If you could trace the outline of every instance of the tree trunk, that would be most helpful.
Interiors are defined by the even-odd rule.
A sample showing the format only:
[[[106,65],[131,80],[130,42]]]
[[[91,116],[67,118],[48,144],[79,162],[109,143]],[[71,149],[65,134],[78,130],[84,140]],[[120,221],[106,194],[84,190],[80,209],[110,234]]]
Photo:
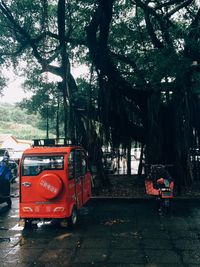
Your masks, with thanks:
[[[130,176],[131,176],[131,141],[129,141],[129,145],[127,149],[127,175]]]
[[[160,130],[160,120],[159,116],[160,108],[160,95],[159,93],[155,93],[150,96],[148,102],[148,107],[146,127],[147,127],[146,134],[147,135],[146,142],[146,148],[145,155],[146,163],[149,164],[157,164],[161,163],[162,159],[162,134]]]

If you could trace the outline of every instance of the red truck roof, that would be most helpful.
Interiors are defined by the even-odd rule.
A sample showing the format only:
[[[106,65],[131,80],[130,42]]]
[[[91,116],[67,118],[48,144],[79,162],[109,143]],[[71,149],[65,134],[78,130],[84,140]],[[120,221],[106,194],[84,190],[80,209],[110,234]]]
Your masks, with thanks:
[[[77,148],[75,149],[80,148],[81,150],[81,147],[77,146],[70,146],[64,147],[60,146],[62,147],[34,147],[26,149],[23,154],[25,155],[30,154],[35,154],[52,153],[69,153],[72,149]]]

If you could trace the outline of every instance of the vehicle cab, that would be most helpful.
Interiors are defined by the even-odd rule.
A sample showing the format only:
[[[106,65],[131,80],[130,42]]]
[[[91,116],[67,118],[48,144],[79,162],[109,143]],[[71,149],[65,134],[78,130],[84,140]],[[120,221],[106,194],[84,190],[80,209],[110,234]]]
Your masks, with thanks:
[[[19,213],[20,217],[24,222],[26,226],[31,225],[32,221],[41,219],[46,220],[58,219],[58,221],[72,225],[76,224],[78,211],[91,197],[91,175],[89,171],[86,151],[82,147],[74,145],[57,145],[55,140],[52,146],[52,142],[45,142],[46,140],[37,141],[32,148],[30,148],[24,151],[20,164],[19,172],[20,176],[20,194]]]

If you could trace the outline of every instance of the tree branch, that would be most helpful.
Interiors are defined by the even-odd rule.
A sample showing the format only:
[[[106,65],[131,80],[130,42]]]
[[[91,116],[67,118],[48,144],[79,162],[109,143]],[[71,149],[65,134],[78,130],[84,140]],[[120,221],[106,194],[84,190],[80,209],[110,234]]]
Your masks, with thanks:
[[[190,59],[196,61],[200,62],[200,52],[198,48],[199,38],[199,33],[200,15],[200,9],[199,9],[196,15],[191,23],[191,24],[189,27],[189,32],[185,39],[185,47],[184,52],[187,57],[192,58]]]
[[[155,6],[155,10],[159,9],[163,9],[161,8],[166,7],[171,6],[175,4],[181,3],[184,1],[182,0],[172,0],[161,4],[160,3]],[[159,0],[158,1],[159,3]]]
[[[164,18],[168,18],[175,14],[176,12],[185,7],[186,7],[194,1],[195,0],[186,0],[186,1],[178,5],[164,16]]]
[[[25,38],[26,42],[29,44],[32,49],[33,53],[35,57],[38,61],[39,63],[43,65],[44,64],[44,60],[40,55],[35,44],[33,39],[31,39],[30,35],[16,22],[12,15],[12,14],[6,4],[5,4],[3,0],[1,4],[0,2],[0,9],[5,16],[11,23],[21,36]]]
[[[164,16],[160,14],[157,13],[155,9],[150,6],[146,3],[145,3],[140,0],[129,0],[144,10],[146,24],[147,30],[154,46],[156,48],[160,49],[164,48],[164,46],[163,42],[160,41],[155,32],[155,30],[151,21],[150,15],[152,15],[157,21],[160,26],[161,31],[163,36],[163,38],[169,46],[173,47],[173,44],[170,38],[168,31],[168,25],[169,21],[166,19],[164,19]]]
[[[104,20],[109,24],[112,18],[105,19],[106,14],[110,15],[111,13],[105,13],[101,5],[99,5],[93,15],[89,25],[87,28],[87,39],[90,55],[96,67],[97,72],[100,78],[105,80],[101,83],[105,85],[105,81],[108,80],[107,82],[113,87],[116,92],[118,91],[121,95],[129,97],[134,100],[139,104],[143,105],[146,97],[148,93],[144,88],[145,87],[136,88],[129,84],[129,82],[122,76],[120,72],[114,64],[108,49],[107,45],[107,41],[103,41],[97,38],[97,33],[99,28],[103,31],[107,32],[103,34],[98,34],[103,38],[107,33],[108,25],[104,28],[100,28],[101,21]],[[102,50],[102,46],[106,46]],[[101,42],[102,45],[98,45]],[[104,2],[105,4],[109,2]]]
[[[141,70],[139,70],[135,62],[131,59],[123,55],[120,55],[115,53],[111,51],[110,50],[110,54],[116,58],[117,59],[125,63],[126,63],[132,67],[135,71],[140,81],[140,85],[146,86],[147,85],[146,82],[145,78]]]
[[[153,44],[155,48],[161,49],[165,47],[164,46],[162,42],[158,39],[156,35],[152,24],[150,18],[150,16],[147,10],[144,10],[145,14],[146,27],[149,35],[151,39],[152,43]]]

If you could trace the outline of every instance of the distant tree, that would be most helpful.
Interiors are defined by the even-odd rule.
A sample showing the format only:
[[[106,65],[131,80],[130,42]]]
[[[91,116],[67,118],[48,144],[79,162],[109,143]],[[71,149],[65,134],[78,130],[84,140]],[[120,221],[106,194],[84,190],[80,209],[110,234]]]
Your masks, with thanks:
[[[11,120],[10,115],[10,113],[8,109],[7,111],[4,107],[0,107],[0,121],[10,121]]]

